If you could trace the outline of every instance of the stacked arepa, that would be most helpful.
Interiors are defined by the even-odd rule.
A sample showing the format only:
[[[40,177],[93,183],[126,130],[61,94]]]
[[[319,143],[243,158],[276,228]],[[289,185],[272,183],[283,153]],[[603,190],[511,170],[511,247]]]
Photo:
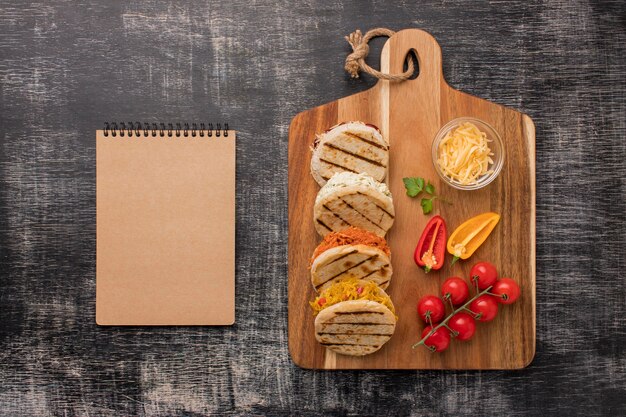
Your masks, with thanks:
[[[387,172],[389,160],[389,144],[376,126],[360,122],[350,122],[337,125],[316,136],[312,149],[311,174],[321,187],[314,203],[314,226],[323,239],[314,252],[311,259],[311,282],[318,296],[310,303],[315,313],[315,336],[318,342],[335,352],[346,355],[360,356],[376,352],[390,339],[394,332],[397,318],[393,304],[385,290],[389,286],[392,273],[391,252],[385,239],[386,234],[393,224],[395,215],[391,192],[384,182]]]

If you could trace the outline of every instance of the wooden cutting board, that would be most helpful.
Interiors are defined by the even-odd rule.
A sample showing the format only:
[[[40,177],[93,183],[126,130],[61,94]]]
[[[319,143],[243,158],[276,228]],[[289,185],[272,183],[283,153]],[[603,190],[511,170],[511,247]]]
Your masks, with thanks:
[[[289,348],[294,363],[305,368],[332,369],[518,369],[527,366],[535,354],[535,132],[532,120],[524,114],[453,89],[443,80],[441,48],[433,37],[423,30],[410,29],[398,32],[386,42],[381,57],[382,72],[401,73],[408,52],[415,51],[419,61],[419,74],[416,79],[396,83],[380,80],[372,89],[299,113],[292,121],[289,133]],[[394,337],[376,353],[362,357],[352,357],[335,354],[317,343],[314,336],[314,318],[308,302],[315,297],[308,269],[310,257],[321,239],[314,229],[313,206],[319,187],[310,174],[310,148],[316,134],[340,122],[357,120],[377,125],[390,143],[390,160],[387,181],[393,196],[396,216],[395,222],[387,237],[392,253],[393,277],[387,290],[394,303],[399,317]],[[521,296],[514,305],[500,306],[497,318],[489,323],[479,323],[474,338],[469,342],[452,341],[448,350],[442,353],[431,353],[424,348],[413,350],[410,346],[419,340],[424,324],[417,318],[416,303],[425,294],[439,294],[441,284],[447,277],[457,275],[467,280],[471,266],[481,260],[490,261],[497,266],[501,276],[513,277],[520,284]],[[461,116],[476,117],[493,126],[502,137],[506,153],[503,170],[494,182],[479,191],[459,191],[442,183],[434,170],[431,157],[431,143],[438,130],[447,122]],[[500,213],[502,218],[492,234],[470,259],[450,266],[451,256],[447,256],[444,267],[427,275],[413,263],[413,253],[421,232],[432,215],[439,214],[446,220],[449,234],[466,219],[487,211]],[[402,177],[419,176],[432,180],[439,194],[453,205],[436,203],[434,212],[428,216],[421,213],[420,198],[412,199],[406,196]]]

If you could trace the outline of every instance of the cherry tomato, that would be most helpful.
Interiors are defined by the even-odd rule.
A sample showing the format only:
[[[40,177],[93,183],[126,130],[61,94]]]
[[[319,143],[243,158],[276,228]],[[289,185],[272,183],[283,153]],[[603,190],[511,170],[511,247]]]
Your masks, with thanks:
[[[475,281],[478,280],[478,289],[483,290],[490,286],[494,285],[498,277],[497,271],[495,266],[488,262],[479,262],[473,266],[470,272],[470,278],[471,282],[475,285]]]
[[[497,295],[496,299],[499,303],[506,304],[511,304],[515,302],[518,298],[520,294],[520,289],[517,283],[513,280],[509,278],[500,278],[494,285],[490,292]]]
[[[498,304],[494,296],[487,295],[482,295],[476,299],[470,304],[469,309],[476,314],[480,315],[480,317],[476,317],[476,319],[483,322],[487,322],[492,320],[496,317],[498,310]]]
[[[428,315],[433,324],[440,322],[443,318],[445,314],[445,307],[443,301],[438,297],[434,295],[426,295],[419,300],[417,308],[418,313],[424,322],[429,323]]]
[[[445,350],[448,348],[450,341],[450,333],[446,328],[442,327],[437,330],[429,337],[425,340],[424,344],[432,350],[436,352],[440,352]],[[422,332],[422,338],[426,337],[433,327],[427,325]]]
[[[450,277],[443,282],[441,293],[444,300],[450,299],[453,305],[459,305],[465,302],[469,295],[469,289],[467,284],[464,280],[459,277]]]
[[[476,327],[475,319],[470,315],[464,312],[459,312],[450,318],[447,324],[450,328],[458,333],[455,337],[458,340],[463,341],[467,341],[471,339],[475,333]]]

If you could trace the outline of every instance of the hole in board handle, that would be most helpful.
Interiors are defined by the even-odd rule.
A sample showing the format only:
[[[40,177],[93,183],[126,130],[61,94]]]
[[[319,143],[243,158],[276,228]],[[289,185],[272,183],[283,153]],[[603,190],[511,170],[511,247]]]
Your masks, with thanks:
[[[418,77],[420,72],[419,61],[417,54],[417,51],[414,49],[410,49],[407,53],[404,60],[403,68],[403,72],[407,71],[408,67],[408,60],[410,59],[413,63],[414,69],[413,74],[406,80],[414,80]]]

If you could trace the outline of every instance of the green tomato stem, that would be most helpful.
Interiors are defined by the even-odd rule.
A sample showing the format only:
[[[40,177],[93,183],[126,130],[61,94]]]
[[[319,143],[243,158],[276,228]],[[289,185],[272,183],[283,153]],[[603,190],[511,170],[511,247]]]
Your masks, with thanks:
[[[458,336],[459,332],[451,328],[446,324],[444,326],[448,329],[451,334],[452,337],[454,337]]]
[[[468,308],[464,308],[463,310],[467,311],[471,316],[475,318],[477,317],[477,313],[474,312]]]
[[[474,300],[483,295],[488,293],[492,286],[490,286],[482,291],[478,293],[464,304],[460,307],[456,309],[451,313],[440,323],[436,326],[432,328],[432,321],[431,324],[431,331],[424,337],[418,342],[411,346],[414,350],[417,346],[422,345],[426,346],[428,349],[432,351],[432,349],[424,344],[426,339],[427,339],[439,329],[443,327],[449,328],[447,324],[451,317],[463,310],[470,311],[475,318],[476,313],[472,312],[468,307]]]

